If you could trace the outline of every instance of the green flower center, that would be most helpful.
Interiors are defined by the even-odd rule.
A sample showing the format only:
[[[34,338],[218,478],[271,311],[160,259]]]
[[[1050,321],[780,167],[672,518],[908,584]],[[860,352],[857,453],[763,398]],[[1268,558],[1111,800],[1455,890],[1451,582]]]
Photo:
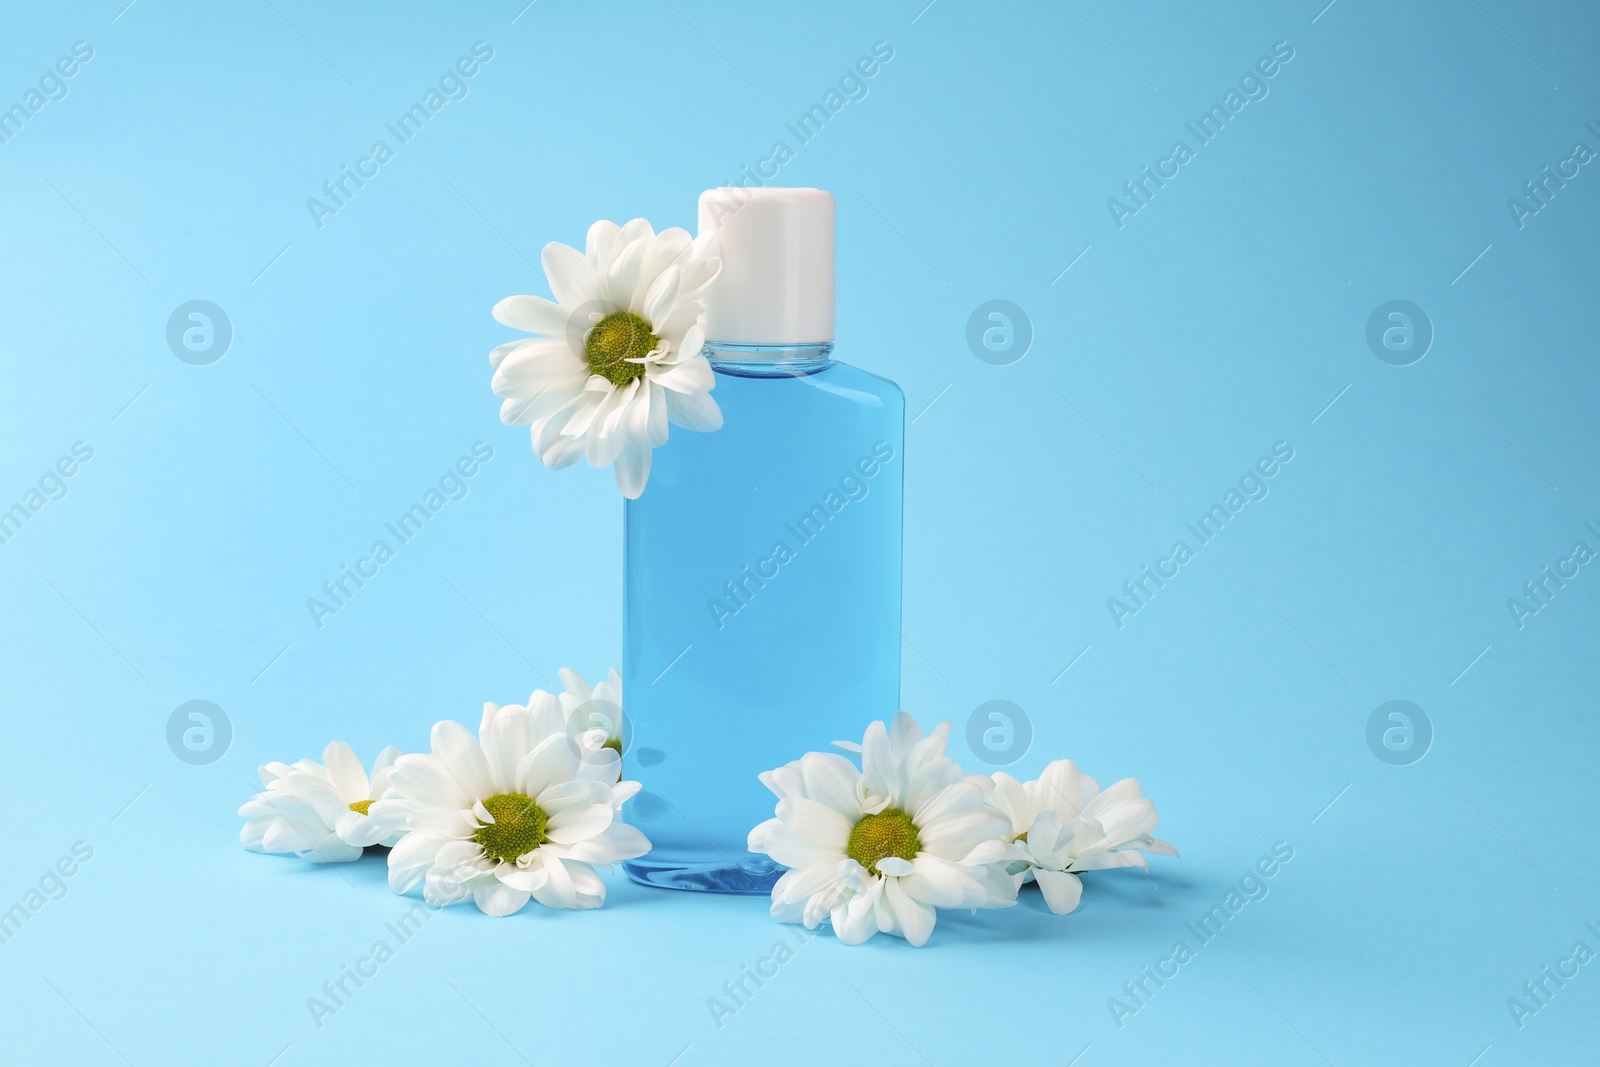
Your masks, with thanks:
[[[889,808],[879,813],[866,815],[851,829],[846,848],[847,855],[876,875],[882,874],[877,868],[878,862],[887,857],[896,857],[909,861],[915,858],[922,846],[911,817],[900,809]]]
[[[627,360],[642,358],[657,347],[660,342],[644,319],[627,311],[618,311],[605,316],[591,328],[586,341],[584,355],[590,370],[620,387],[644,375],[644,364]]]
[[[548,817],[532,798],[520,793],[506,793],[485,798],[481,803],[496,821],[478,828],[471,838],[481,846],[487,856],[507,862],[514,862],[519,857],[535,849],[545,842]]]
[[[602,747],[611,749],[617,752],[619,756],[623,753],[620,739],[614,738],[608,738],[604,743]]]
[[[350,803],[348,809],[363,815],[370,815],[369,809],[374,800],[368,799]]]

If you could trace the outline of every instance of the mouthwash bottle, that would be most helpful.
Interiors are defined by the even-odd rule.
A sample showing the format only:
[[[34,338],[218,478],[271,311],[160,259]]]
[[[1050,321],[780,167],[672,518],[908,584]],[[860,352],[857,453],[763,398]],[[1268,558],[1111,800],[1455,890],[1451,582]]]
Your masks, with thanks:
[[[904,398],[896,384],[833,358],[835,206],[833,195],[816,189],[723,188],[701,194],[699,230],[718,234],[723,269],[706,297],[706,344],[724,427],[708,434],[675,427],[668,442],[654,452],[649,482],[639,499],[626,501],[625,554],[624,701],[633,734],[624,761],[628,776],[644,783],[626,816],[653,841],[652,853],[623,865],[632,879],[649,885],[733,893],[767,893],[783,868],[745,848],[749,830],[773,814],[775,799],[757,775],[839,740],[859,740],[868,722],[893,715],[900,703]]]

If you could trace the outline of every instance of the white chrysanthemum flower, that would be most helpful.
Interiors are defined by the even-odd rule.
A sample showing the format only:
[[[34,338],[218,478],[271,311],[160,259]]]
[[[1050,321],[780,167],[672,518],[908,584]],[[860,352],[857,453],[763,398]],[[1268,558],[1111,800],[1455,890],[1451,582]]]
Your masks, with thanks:
[[[624,722],[622,707],[622,679],[615,667],[609,670],[608,677],[591,688],[580,674],[568,668],[562,668],[558,673],[565,691],[558,696],[570,732],[585,731],[584,737],[592,736],[587,731],[600,730],[605,733],[600,745],[622,754]],[[617,769],[621,774],[620,762]]]
[[[993,775],[995,786],[989,801],[1010,819],[1011,870],[1018,886],[1030,879],[1038,882],[1048,906],[1057,914],[1065,914],[1077,908],[1082,892],[1079,872],[1124,867],[1147,867],[1143,853],[1178,856],[1176,848],[1151,836],[1160,821],[1151,801],[1142,797],[1140,784],[1135,778],[1124,778],[1103,791],[1096,780],[1082,773],[1070,759],[1049,763],[1038,780],[1022,783],[1002,772]]]
[[[241,843],[253,852],[292,853],[315,862],[348,862],[359,858],[367,845],[392,845],[400,837],[369,816],[369,807],[386,792],[399,750],[391,745],[378,754],[370,777],[348,744],[338,740],[325,747],[322,764],[303,759],[290,766],[276,761],[258,768],[266,791],[257,794],[237,811],[248,819],[241,831]]]
[[[925,943],[935,924],[935,908],[1006,907],[1015,903],[1016,884],[1005,872],[1006,817],[985,803],[985,787],[966,777],[945,752],[950,724],[945,722],[926,738],[912,716],[900,711],[888,729],[882,721],[871,723],[860,747],[862,770],[839,754],[814,752],[759,777],[778,798],[775,816],[750,832],[748,847],[790,868],[773,887],[771,914],[781,922],[802,922],[810,929],[829,918],[837,936],[846,943],[857,944],[880,932],[902,937],[918,947]]]
[[[585,253],[555,242],[544,246],[542,261],[555,301],[526,295],[508,297],[494,306],[493,317],[504,325],[545,336],[502,344],[490,353],[493,392],[505,399],[500,416],[506,425],[530,425],[533,448],[546,467],[560,469],[583,457],[594,467],[613,465],[617,484],[627,498],[638,498],[648,479],[652,449],[667,441],[669,421],[701,432],[720,428],[723,416],[710,394],[716,380],[703,353],[702,295],[720,269],[720,260],[678,227],[655,234],[647,220],[634,219],[621,227],[603,219],[589,228]]]
[[[600,908],[607,892],[595,868],[644,855],[651,845],[639,830],[620,821],[621,804],[638,790],[639,782],[618,781],[616,752],[567,732],[557,697],[537,690],[526,706],[486,704],[477,738],[453,720],[437,723],[432,730],[430,754],[400,756],[394,765],[388,796],[372,806],[373,816],[387,825],[407,830],[389,856],[389,882],[401,894],[422,882],[424,899],[434,907],[473,900],[484,913],[500,917],[520,910],[531,898],[550,908]]]

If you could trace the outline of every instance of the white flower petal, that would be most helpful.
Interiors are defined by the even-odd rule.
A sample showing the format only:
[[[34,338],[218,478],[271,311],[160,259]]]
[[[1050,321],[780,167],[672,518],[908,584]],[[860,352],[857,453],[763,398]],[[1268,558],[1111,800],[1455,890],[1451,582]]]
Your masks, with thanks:
[[[535,899],[544,906],[557,909],[565,909],[574,908],[577,903],[577,896],[570,876],[563,860],[552,857],[544,861],[546,877],[543,883],[533,891]]]
[[[497,396],[528,401],[567,398],[583,388],[590,375],[588,366],[566,337],[529,340],[506,355],[495,370],[491,380],[491,388]]]
[[[885,882],[884,901],[894,915],[896,928],[893,932],[897,932],[915,947],[923,946],[933,930],[936,918],[934,908],[908,896],[894,877]]]
[[[1074,871],[1106,870],[1130,867],[1147,868],[1147,862],[1139,851],[1116,851],[1097,849],[1078,854],[1071,862],[1070,869]]]
[[[516,340],[498,345],[491,349],[489,356],[491,371],[497,370],[506,357],[518,349],[530,343],[528,338],[520,338]]]
[[[634,218],[620,227],[617,239],[617,246],[619,250],[624,246],[642,242],[646,244],[655,237],[655,232],[648,221],[642,218]]]
[[[774,903],[782,902],[786,904],[804,900],[835,887],[840,881],[837,872],[837,863],[829,859],[786,870],[774,886],[772,896]]]
[[[992,777],[994,788],[987,798],[988,802],[1011,820],[1013,834],[1019,834],[1029,830],[1037,809],[1021,782],[1005,772],[997,772]]]
[[[825,844],[809,840],[801,836],[779,819],[772,819],[758,825],[748,835],[747,844],[750,851],[767,855],[780,864],[791,868],[804,866],[816,862],[830,862],[836,865],[844,853],[844,840]]]
[[[292,853],[297,854],[312,849],[316,842],[323,840],[327,835],[324,827],[298,827],[284,820],[279,819],[271,822],[266,826],[261,839],[261,850],[270,853]]]
[[[330,781],[345,804],[371,799],[369,779],[361,763],[350,746],[342,741],[335,741],[326,746],[323,755],[325,767]]]
[[[403,797],[413,800],[419,805],[447,807],[460,809],[470,806],[471,800],[459,787],[444,764],[431,754],[407,754],[397,758],[390,776],[390,788]]]
[[[528,901],[531,895],[528,891],[515,888],[496,879],[478,885],[473,892],[473,898],[479,909],[485,914],[496,917],[501,917],[512,914],[521,909]]]
[[[854,765],[846,758],[836,753],[815,752],[804,755],[798,762],[804,795],[837,811],[852,822],[860,818],[861,811],[857,785],[860,775]]]
[[[615,815],[608,801],[580,806],[570,807],[549,817],[546,833],[551,841],[561,844],[572,844],[595,836],[605,831]]]
[[[240,837],[241,843],[246,849],[256,852],[265,852],[263,840],[266,831],[272,821],[271,816],[255,816],[248,819],[241,829]],[[240,814],[246,814],[241,810]]]
[[[582,437],[565,437],[554,434],[541,434],[537,425],[533,429],[536,453],[543,464],[551,470],[560,470],[583,458],[585,445]]]
[[[807,797],[796,796],[780,801],[776,808],[778,819],[803,839],[843,851],[855,822],[833,808]]]
[[[889,743],[887,729],[883,722],[876,721],[869,725],[862,742],[861,754],[863,779],[872,794],[897,799],[903,771]]]
[[[593,691],[581,675],[569,668],[563,667],[558,670],[558,676],[564,690],[559,699],[564,709],[569,711],[579,707],[593,699]]]
[[[290,772],[290,766],[280,762],[273,762],[258,767],[258,774],[264,786],[269,786],[275,780]]]
[[[928,825],[949,817],[982,810],[985,805],[984,794],[975,784],[938,773],[939,768],[935,766],[927,769],[919,776],[932,779],[926,783],[908,783],[908,795],[901,801],[918,826]]]
[[[704,344],[704,327],[697,321],[685,331],[681,341],[672,354],[674,362],[683,363],[702,358],[701,354]]]
[[[330,832],[327,836],[314,843],[312,847],[297,854],[302,858],[315,863],[337,863],[352,862],[360,858],[364,851],[361,846],[347,844]]]
[[[486,716],[486,724],[480,726],[480,741],[492,780],[494,793],[516,792],[516,771],[521,759],[531,751],[539,738],[536,734],[533,714],[524,706],[510,705],[496,710],[492,716]]]
[[[1082,890],[1082,883],[1076,875],[1070,873],[1036,870],[1034,874],[1049,908],[1054,914],[1066,914],[1076,909],[1080,901]]]
[[[1100,791],[1098,782],[1081,773],[1072,760],[1057,760],[1048,765],[1037,781],[1028,783],[1026,787],[1040,809],[1058,810],[1066,819],[1081,816],[1086,806]]]
[[[680,299],[686,302],[692,302],[702,296],[710,284],[720,272],[721,262],[719,257],[694,254],[686,261],[680,262],[683,275],[680,285]]]
[[[435,724],[431,732],[432,753],[446,768],[464,796],[476,799],[494,795],[493,781],[485,755],[478,739],[461,724],[452,720],[445,720]]]
[[[504,884],[513,888],[531,893],[543,887],[549,876],[548,859],[539,858],[530,866],[524,867],[512,864],[501,864],[494,872],[495,877]]]
[[[388,835],[384,827],[368,816],[355,811],[347,811],[338,817],[335,823],[334,830],[339,839],[346,844],[361,848],[376,845]]]
[[[591,225],[587,233],[585,258],[593,271],[602,278],[614,256],[620,228],[616,223],[608,220],[599,220]]]
[[[1003,815],[991,808],[983,808],[944,817],[919,826],[918,835],[924,850],[948,859],[962,860],[975,846],[984,841],[999,838],[1009,830],[1009,824]],[[966,788],[963,782],[949,788],[958,789]]]
[[[545,737],[518,764],[515,778],[518,787],[516,791],[531,797],[538,797],[551,787],[578,778],[579,761],[569,740],[563,733]]]
[[[409,817],[412,812],[419,809],[420,805],[413,801],[399,798],[391,788],[388,799],[376,801],[369,807],[368,816],[391,833],[405,833],[409,828]]]
[[[542,264],[557,303],[565,307],[575,309],[606,297],[606,292],[599,278],[589,266],[582,253],[566,245],[551,241],[542,251]]]
[[[402,753],[397,746],[390,745],[380,750],[373,764],[371,780],[371,786],[375,795],[380,792],[377,782],[378,776],[391,768]]]
[[[667,390],[665,394],[667,416],[672,422],[698,432],[713,432],[723,426],[723,415],[715,399],[708,393],[687,393]]]
[[[611,264],[605,282],[606,290],[605,294],[613,306],[637,314],[636,304],[642,303],[642,290],[649,282],[642,277],[643,265],[647,250],[645,240],[624,240],[624,235],[619,234],[616,255]],[[623,227],[625,231],[643,220],[634,220]]]
[[[573,857],[594,863],[613,862],[641,857],[648,853],[652,847],[651,843],[641,830],[631,825],[614,819],[604,833],[592,841],[608,840],[617,859],[613,860],[589,859],[583,856]]]
[[[676,363],[651,368],[648,373],[652,382],[676,394],[707,394],[715,387],[715,376],[709,361],[702,355]],[[695,429],[707,430],[716,428],[687,422],[681,422]]]
[[[423,879],[445,840],[418,833],[408,833],[392,849],[388,857],[389,881],[392,890],[398,893],[405,893]]]
[[[973,897],[983,892],[981,885],[958,864],[923,852],[912,861],[913,872],[900,879],[902,889],[917,899],[933,906],[946,908],[971,907]]]
[[[1150,837],[1147,835],[1135,843],[1130,842],[1130,847],[1134,847],[1154,855],[1160,855],[1172,857],[1179,857],[1179,852],[1175,847],[1164,841]]]
[[[572,882],[579,908],[590,909],[602,907],[606,898],[606,889],[604,883],[592,866],[586,863],[571,861],[565,861],[565,868]]]
[[[913,874],[916,870],[911,861],[895,856],[890,856],[877,860],[876,867],[882,875],[895,879]]]
[[[668,441],[670,413],[668,391],[653,382],[648,382],[648,411],[642,434],[652,449],[658,447]]]
[[[640,307],[636,312],[648,323],[663,321],[671,312],[678,299],[681,279],[681,272],[678,268],[669,266],[656,277],[643,296]]]
[[[586,437],[586,456],[591,466],[602,467],[611,465],[630,442],[625,435],[613,432],[625,411],[641,394],[646,387],[644,382],[636,379],[625,386],[611,389],[592,412]]]
[[[614,465],[614,475],[618,488],[627,499],[637,499],[642,493],[647,483],[651,467],[652,455],[648,442],[629,443],[621,450]]]
[[[475,869],[487,860],[481,846],[475,840],[446,840],[442,840],[432,861],[434,866],[445,869],[470,867]]]
[[[474,886],[483,882],[483,877],[464,878],[459,876],[462,872],[434,868],[429,870],[422,880],[424,900],[431,906],[442,907],[465,902],[474,898]]]
[[[433,837],[448,840],[453,839],[458,840],[471,837],[479,825],[470,810],[435,807],[428,807],[413,811],[409,816],[407,822],[409,829]]]
[[[552,817],[572,808],[584,807],[594,804],[604,804],[610,807],[610,790],[601,784],[584,778],[577,778],[554,784],[539,792],[534,798],[539,807]]]
[[[872,878],[859,892],[840,905],[834,907],[829,917],[836,935],[842,943],[861,944],[880,931],[877,912],[877,905],[883,895],[884,879]]]
[[[645,254],[641,267],[641,286],[647,289],[669,271],[680,273],[682,265],[692,260],[693,240],[686,230],[674,227],[662,231],[647,242]],[[644,315],[648,321],[656,321],[648,315]]]
[[[572,311],[561,305],[538,296],[524,295],[514,295],[497,302],[491,312],[496,321],[504,325],[530,333],[550,335],[562,334],[569,329]]]

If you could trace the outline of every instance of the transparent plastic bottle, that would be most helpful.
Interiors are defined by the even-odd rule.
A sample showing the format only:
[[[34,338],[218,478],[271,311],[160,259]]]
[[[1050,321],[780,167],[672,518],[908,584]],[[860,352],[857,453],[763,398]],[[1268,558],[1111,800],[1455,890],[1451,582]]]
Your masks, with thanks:
[[[892,715],[899,706],[904,399],[895,383],[831,359],[832,341],[783,344],[707,342],[724,427],[706,435],[675,428],[667,444],[656,450],[646,491],[626,505],[624,701],[631,731],[624,760],[627,775],[644,783],[626,816],[653,841],[652,853],[623,865],[630,876],[649,885],[739,893],[768,892],[782,869],[746,849],[748,831],[773,814],[775,799],[757,775],[839,740],[859,740],[867,722]],[[832,199],[827,199],[827,334],[831,339]],[[744,267],[738,243],[724,236],[724,271]],[[719,320],[708,301],[708,335]]]

